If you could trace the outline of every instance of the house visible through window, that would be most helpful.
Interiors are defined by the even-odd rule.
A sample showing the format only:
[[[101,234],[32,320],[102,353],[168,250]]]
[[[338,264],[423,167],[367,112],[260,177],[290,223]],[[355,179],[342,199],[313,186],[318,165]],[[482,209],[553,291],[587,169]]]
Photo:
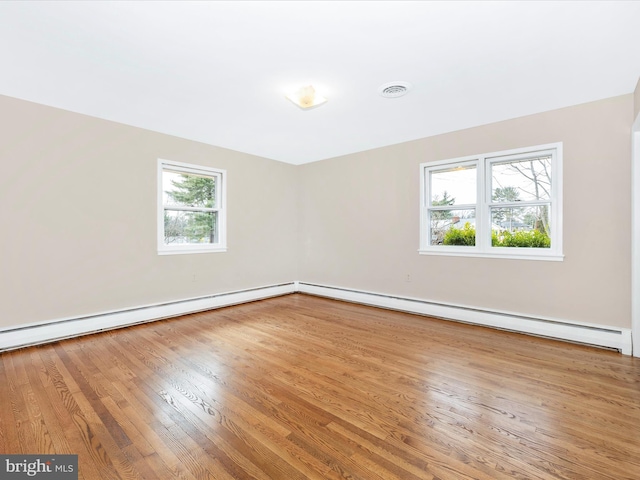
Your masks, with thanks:
[[[158,250],[159,254],[181,253],[217,252],[226,250],[225,231],[225,189],[226,171],[217,169],[168,161],[159,160],[158,197],[159,206],[158,227]]]
[[[460,255],[562,260],[562,144],[548,145],[421,164],[421,240],[420,253],[429,254]]]

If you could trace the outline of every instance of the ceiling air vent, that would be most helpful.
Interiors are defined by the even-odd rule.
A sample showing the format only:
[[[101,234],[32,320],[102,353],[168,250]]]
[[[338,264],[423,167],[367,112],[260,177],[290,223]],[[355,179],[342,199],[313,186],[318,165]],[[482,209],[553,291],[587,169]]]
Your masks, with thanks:
[[[387,98],[395,98],[403,96],[407,93],[411,86],[411,84],[407,82],[399,81],[401,82],[390,82],[383,85],[378,88],[378,90],[381,96]]]

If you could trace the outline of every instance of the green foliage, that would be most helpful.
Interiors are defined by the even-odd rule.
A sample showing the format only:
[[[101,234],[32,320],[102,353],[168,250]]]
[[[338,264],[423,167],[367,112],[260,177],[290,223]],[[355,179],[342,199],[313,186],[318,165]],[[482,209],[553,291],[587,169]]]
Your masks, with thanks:
[[[180,182],[173,180],[172,184],[175,189],[167,192],[176,203],[187,206],[194,206],[211,208],[214,207],[215,191],[216,183],[214,178],[194,175],[181,174]]]
[[[453,205],[455,202],[455,198],[449,196],[448,192],[444,191],[441,199],[439,195],[435,195],[432,201],[432,206],[438,206]],[[437,221],[448,220],[453,217],[451,210],[435,210],[437,211],[432,211],[431,216],[432,221]]]
[[[475,246],[475,228],[471,226],[469,222],[467,222],[462,229],[451,227],[446,233],[444,237],[443,244],[450,245]]]
[[[217,217],[215,213],[207,212],[170,212],[172,213],[165,212],[164,217],[164,221],[165,243],[216,243],[216,227]]]
[[[504,208],[500,208],[492,209],[493,217],[492,221],[501,224],[504,222],[517,222],[521,220],[522,209],[510,207],[506,207]],[[512,186],[505,187],[498,187],[493,191],[492,200],[495,202],[516,202],[520,200],[520,193],[518,189]]]
[[[491,235],[491,240],[492,246],[497,247],[495,246],[500,246],[500,241],[501,241],[496,230],[492,230]]]
[[[434,197],[432,201],[432,205],[435,206],[453,205],[455,203],[455,199],[454,197],[450,197],[446,189],[443,193],[443,195],[441,199],[438,194],[434,195]]]
[[[495,231],[492,231],[492,246],[497,247],[517,247],[540,248],[550,248],[551,244],[551,240],[549,236],[538,230],[532,230],[528,231],[517,231],[513,232],[505,231],[499,234]]]
[[[498,232],[494,230],[491,236],[493,247],[513,247],[536,248],[550,248],[551,244],[551,240],[549,236],[539,230],[508,232],[510,231]],[[476,233],[474,228],[467,222],[462,229],[452,227],[446,232],[443,242],[444,245],[470,246],[475,246],[475,239]]]
[[[494,191],[492,197],[494,202],[514,202],[520,200],[520,194],[519,190],[515,187],[511,186],[505,187],[497,187]]]
[[[201,243],[215,243],[217,214],[210,212],[175,212],[170,215],[165,211],[164,219],[165,231],[165,242],[170,243],[176,242]],[[213,208],[216,196],[216,182],[214,178],[196,175],[180,174],[180,181],[172,180],[173,189],[165,193],[176,203],[183,206]]]

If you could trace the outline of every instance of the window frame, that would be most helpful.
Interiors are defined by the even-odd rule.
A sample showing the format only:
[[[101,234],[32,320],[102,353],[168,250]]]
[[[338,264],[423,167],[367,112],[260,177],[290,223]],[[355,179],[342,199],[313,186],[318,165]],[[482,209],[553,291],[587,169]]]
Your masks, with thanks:
[[[227,248],[226,239],[226,185],[227,175],[226,170],[205,166],[167,160],[158,159],[157,180],[157,249],[158,255],[226,252]],[[164,214],[166,210],[179,211],[206,212],[217,212],[216,229],[217,243],[169,245],[165,243],[164,220]],[[216,192],[215,207],[193,207],[170,205],[164,205],[163,175],[165,171],[214,177],[216,181]]]
[[[562,176],[563,150],[562,142],[541,145],[430,162],[420,163],[420,244],[419,253],[426,255],[459,256],[555,261],[564,260],[562,240],[562,192],[563,180]],[[505,209],[511,206],[525,206],[546,203],[550,204],[549,213],[550,218],[551,248],[507,247],[495,247],[491,245],[491,208],[502,204],[491,199],[492,185],[491,165],[530,158],[537,158],[543,156],[551,156],[551,198],[547,201],[522,201],[515,203],[504,202]],[[467,167],[475,164],[477,185],[475,211],[476,246],[430,245],[431,229],[430,215],[431,211],[444,210],[440,205],[435,210],[431,204],[431,173],[459,167]],[[454,205],[447,209],[459,209],[473,204]]]

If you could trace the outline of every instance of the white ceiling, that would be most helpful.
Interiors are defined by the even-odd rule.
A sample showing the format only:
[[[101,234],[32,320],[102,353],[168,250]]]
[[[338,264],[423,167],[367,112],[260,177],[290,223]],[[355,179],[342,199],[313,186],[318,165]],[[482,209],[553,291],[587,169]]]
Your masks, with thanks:
[[[247,2],[20,2],[0,1],[0,94],[11,96],[295,164],[300,164],[507,119],[632,92],[640,75],[640,2],[403,2],[399,1],[355,2]],[[325,105],[305,112],[285,99],[286,90],[310,84],[330,100]],[[380,97],[377,88],[390,81],[408,81],[414,85],[408,95],[394,100]]]

